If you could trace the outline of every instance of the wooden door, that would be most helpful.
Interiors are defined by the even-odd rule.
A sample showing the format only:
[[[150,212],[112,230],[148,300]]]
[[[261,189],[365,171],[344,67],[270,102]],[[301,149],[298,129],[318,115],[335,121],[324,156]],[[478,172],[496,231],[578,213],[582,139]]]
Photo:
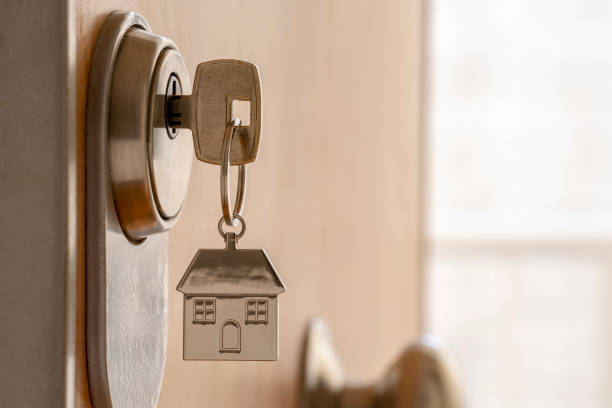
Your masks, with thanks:
[[[93,45],[104,18],[115,9],[137,11],[147,18],[155,32],[173,39],[181,50],[192,77],[198,62],[220,58],[239,58],[258,64],[261,73],[263,100],[262,140],[258,160],[250,166],[245,212],[248,232],[240,243],[243,248],[266,248],[288,289],[280,298],[280,359],[276,362],[189,362],[182,360],[182,294],[174,290],[197,248],[218,248],[223,245],[215,228],[220,215],[218,167],[194,161],[190,187],[181,218],[170,234],[169,297],[169,333],[165,373],[159,407],[295,407],[301,338],[307,322],[313,316],[322,316],[329,322],[347,371],[355,379],[367,380],[378,377],[405,344],[418,335],[420,320],[420,256],[421,164],[422,0],[398,0],[379,2],[352,0],[285,1],[281,0],[243,1],[82,0],[78,4],[78,96],[80,181],[79,248],[77,328],[76,407],[90,406],[85,353],[84,187],[84,117],[88,72]]]

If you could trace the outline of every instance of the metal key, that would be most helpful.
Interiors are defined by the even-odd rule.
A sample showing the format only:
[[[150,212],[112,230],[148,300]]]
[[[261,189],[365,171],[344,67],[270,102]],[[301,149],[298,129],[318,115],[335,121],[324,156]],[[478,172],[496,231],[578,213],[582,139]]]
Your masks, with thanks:
[[[261,93],[258,69],[256,65],[244,61],[227,59],[204,62],[198,65],[194,82],[192,95],[180,95],[180,91],[166,101],[166,123],[169,131],[174,128],[187,128],[192,131],[196,156],[201,161],[219,165],[222,161],[222,148],[225,129],[230,120],[240,118],[242,123],[237,129],[232,143],[230,165],[236,165],[250,163],[256,159],[259,143],[261,120]]]

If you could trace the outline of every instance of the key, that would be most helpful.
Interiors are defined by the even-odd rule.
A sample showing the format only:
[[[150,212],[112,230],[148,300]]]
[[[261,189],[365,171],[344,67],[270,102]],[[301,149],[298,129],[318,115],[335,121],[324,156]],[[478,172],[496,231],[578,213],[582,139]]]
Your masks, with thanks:
[[[244,61],[227,59],[203,62],[197,66],[192,95],[173,95],[166,105],[166,118],[169,128],[187,128],[192,131],[196,156],[201,161],[217,165],[221,165],[222,147],[225,129],[230,120],[238,117],[242,124],[236,129],[232,146],[230,164],[235,165],[250,163],[256,159],[259,144],[261,121],[261,93],[258,69],[256,65]]]

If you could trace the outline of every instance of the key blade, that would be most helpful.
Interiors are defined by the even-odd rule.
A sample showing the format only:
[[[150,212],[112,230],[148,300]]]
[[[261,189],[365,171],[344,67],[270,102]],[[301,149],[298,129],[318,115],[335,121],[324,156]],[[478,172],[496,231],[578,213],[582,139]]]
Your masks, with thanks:
[[[236,128],[232,144],[230,165],[237,165],[252,162],[256,159],[259,145],[261,118],[261,93],[258,66],[244,61],[226,59],[203,62],[197,66],[192,98],[192,108],[195,108],[194,117],[195,122],[194,141],[196,156],[200,161],[221,165],[222,145],[226,127],[232,118],[232,106],[239,106],[244,113],[244,103],[234,103],[234,101],[250,101],[250,118],[240,118],[246,125]]]

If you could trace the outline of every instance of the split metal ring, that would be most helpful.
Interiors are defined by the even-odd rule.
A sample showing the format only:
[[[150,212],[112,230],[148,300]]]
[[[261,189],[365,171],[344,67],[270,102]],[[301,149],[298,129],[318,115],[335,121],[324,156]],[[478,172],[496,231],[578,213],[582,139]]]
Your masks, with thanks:
[[[241,228],[239,233],[236,236],[236,240],[240,239],[245,233],[246,231],[246,224],[244,220],[240,215],[236,214],[234,214],[235,219],[239,220],[241,224]],[[227,234],[223,230],[224,217],[221,217],[218,223],[218,228],[219,232],[222,237],[222,238],[226,239]]]
[[[241,126],[241,120],[237,118],[231,120],[226,127],[223,143],[222,152],[222,158],[220,176],[220,181],[221,203],[223,215],[222,219],[229,226],[233,226],[236,218],[240,219],[244,203],[247,177],[246,164],[239,165],[239,169],[236,201],[235,202],[233,212],[230,211],[229,180],[229,173],[231,150],[232,141],[236,127]]]

